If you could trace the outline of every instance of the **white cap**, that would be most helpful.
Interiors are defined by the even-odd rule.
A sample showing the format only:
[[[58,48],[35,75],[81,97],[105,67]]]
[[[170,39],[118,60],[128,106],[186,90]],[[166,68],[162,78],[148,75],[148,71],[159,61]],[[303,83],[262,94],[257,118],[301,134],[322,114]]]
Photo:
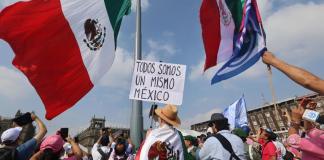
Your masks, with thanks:
[[[64,149],[67,154],[73,153],[72,152],[72,145],[68,143],[65,143],[63,146]]]
[[[12,128],[8,129],[2,133],[1,137],[1,141],[3,142],[8,141],[16,141],[19,136],[22,129],[21,127],[14,127],[16,128]]]

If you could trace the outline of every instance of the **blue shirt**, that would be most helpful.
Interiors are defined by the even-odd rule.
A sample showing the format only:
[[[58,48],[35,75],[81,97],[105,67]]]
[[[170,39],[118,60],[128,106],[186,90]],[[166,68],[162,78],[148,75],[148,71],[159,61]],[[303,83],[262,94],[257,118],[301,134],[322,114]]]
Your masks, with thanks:
[[[16,148],[17,150],[18,160],[28,160],[34,152],[37,146],[37,140],[34,138],[31,139],[20,145]]]
[[[218,139],[214,137],[211,137],[207,139],[203,145],[203,146],[199,152],[199,159],[204,160],[226,160],[230,158],[230,154],[222,145],[218,140]],[[244,145],[242,139],[237,136],[231,133],[230,131],[226,130],[221,130],[223,131],[219,131],[218,133],[225,137],[231,144],[234,152],[241,160],[246,160],[245,154],[244,151]]]

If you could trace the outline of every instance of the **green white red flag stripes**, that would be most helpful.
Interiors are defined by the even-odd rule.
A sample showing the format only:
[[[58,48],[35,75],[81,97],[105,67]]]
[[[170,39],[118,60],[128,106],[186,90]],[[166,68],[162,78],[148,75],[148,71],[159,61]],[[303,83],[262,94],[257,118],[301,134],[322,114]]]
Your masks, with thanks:
[[[46,108],[46,118],[51,119],[73,106],[80,100],[109,69],[113,63],[116,45],[116,41],[123,16],[129,13],[131,4],[130,0],[31,0],[33,1],[19,2],[7,7],[0,12],[0,38],[9,43],[15,54],[13,65],[24,73],[39,95]]]
[[[152,132],[145,139],[145,140],[141,145],[139,149],[136,154],[135,160],[142,160],[163,159],[186,160],[187,154],[186,148],[184,144],[182,135],[179,131],[167,125],[163,125],[165,126],[152,130]]]
[[[235,33],[239,32],[242,16],[242,7],[245,0],[203,0],[200,10],[200,18],[202,33],[206,57],[204,71],[220,63],[228,60],[233,54],[233,48]]]

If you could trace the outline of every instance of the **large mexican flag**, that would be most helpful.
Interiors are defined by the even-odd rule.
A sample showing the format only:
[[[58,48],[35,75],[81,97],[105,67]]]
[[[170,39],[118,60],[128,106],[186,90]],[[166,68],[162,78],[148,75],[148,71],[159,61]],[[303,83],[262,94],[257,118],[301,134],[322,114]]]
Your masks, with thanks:
[[[71,107],[80,100],[109,69],[113,63],[117,39],[118,34],[123,16],[129,13],[131,4],[130,0],[32,0],[30,1],[19,2],[7,7],[0,12],[0,38],[9,43],[15,54],[13,65],[24,73],[39,95],[46,108],[46,118],[51,119]]]
[[[243,12],[244,0],[203,0],[200,10],[200,18],[202,33],[206,57],[204,71],[222,62],[229,60],[233,54],[233,50],[235,38],[237,37],[240,30]]]

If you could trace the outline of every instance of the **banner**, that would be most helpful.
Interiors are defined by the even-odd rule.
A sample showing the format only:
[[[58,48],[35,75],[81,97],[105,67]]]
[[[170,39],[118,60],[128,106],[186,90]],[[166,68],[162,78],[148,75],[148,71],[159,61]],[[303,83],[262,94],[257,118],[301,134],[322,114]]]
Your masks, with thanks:
[[[167,104],[180,105],[182,104],[183,95],[185,79],[186,66],[185,65],[165,63],[159,62],[153,62],[147,61],[139,60],[135,63],[132,81],[132,85],[130,90],[129,99],[141,100],[151,102],[155,102]]]

